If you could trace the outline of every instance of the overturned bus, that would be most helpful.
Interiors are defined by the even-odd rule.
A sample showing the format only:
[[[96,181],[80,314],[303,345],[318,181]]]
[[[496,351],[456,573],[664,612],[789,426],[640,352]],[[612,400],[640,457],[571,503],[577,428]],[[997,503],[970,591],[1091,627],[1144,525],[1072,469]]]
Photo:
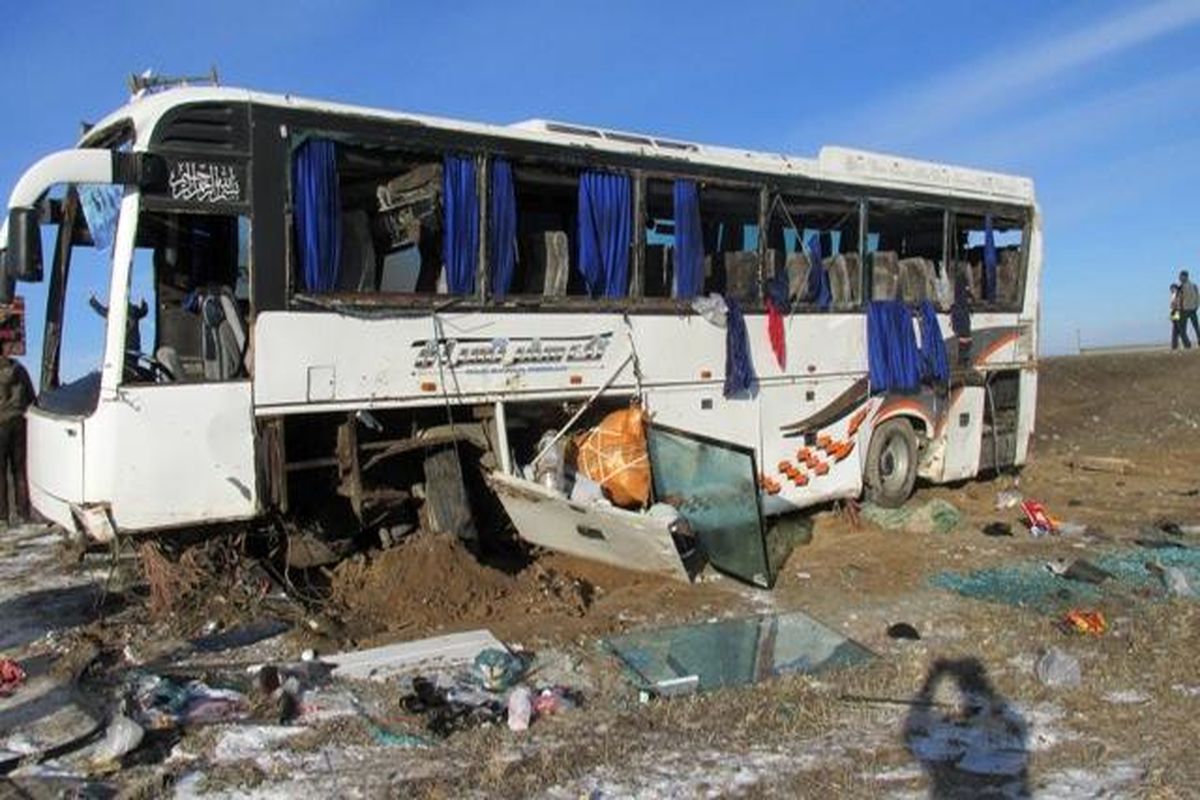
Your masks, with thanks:
[[[472,517],[503,507],[522,539],[627,567],[688,578],[684,554],[695,548],[722,570],[770,586],[779,562],[773,519],[812,505],[866,494],[881,505],[902,504],[917,479],[946,483],[1024,461],[1034,421],[1041,222],[1028,179],[831,147],[810,158],[764,154],[557,122],[484,125],[221,88],[192,87],[142,95],[89,129],[76,148],[45,156],[22,176],[11,195],[4,236],[5,293],[18,281],[48,281],[39,397],[28,413],[30,490],[35,509],[56,523],[100,538],[219,523],[280,519],[336,551],[337,542],[414,519],[473,537]],[[633,432],[586,469],[578,455],[610,415],[636,413]],[[80,368],[63,328],[99,314],[103,356]],[[638,469],[646,488],[614,499],[612,475]],[[80,280],[103,289],[81,308]]]

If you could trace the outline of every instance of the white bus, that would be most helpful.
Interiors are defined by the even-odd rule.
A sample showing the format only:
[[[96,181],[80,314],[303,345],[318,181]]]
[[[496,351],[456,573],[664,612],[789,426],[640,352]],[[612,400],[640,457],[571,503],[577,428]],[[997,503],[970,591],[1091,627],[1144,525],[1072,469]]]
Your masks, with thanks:
[[[627,566],[686,577],[680,533],[686,529],[719,569],[770,586],[779,560],[772,519],[812,505],[863,495],[888,506],[904,502],[917,479],[948,483],[1024,462],[1034,422],[1041,225],[1030,179],[832,147],[811,158],[766,154],[548,121],[484,125],[217,87],[182,87],[138,97],[87,130],[76,148],[48,155],[24,173],[11,195],[4,236],[5,294],[19,281],[48,281],[39,397],[28,413],[29,480],[33,506],[53,522],[100,537],[272,518],[335,545],[423,513],[425,522],[472,536],[472,521],[504,508],[520,536],[533,543]],[[652,498],[630,509],[533,475],[540,452],[563,458],[561,443],[633,402],[646,412]],[[103,357],[80,368],[68,332],[85,320],[103,330]],[[101,279],[106,291],[89,306],[73,283]]]

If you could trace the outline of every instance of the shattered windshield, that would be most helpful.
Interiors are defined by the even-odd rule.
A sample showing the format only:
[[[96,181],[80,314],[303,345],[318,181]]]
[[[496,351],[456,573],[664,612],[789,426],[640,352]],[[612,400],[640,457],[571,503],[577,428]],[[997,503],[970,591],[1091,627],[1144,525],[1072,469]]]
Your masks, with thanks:
[[[60,413],[85,414],[95,407],[104,352],[113,248],[124,189],[113,185],[73,184],[54,188],[49,196],[52,224],[43,229],[43,251],[50,255],[50,273],[47,288],[47,321],[43,343],[39,403],[42,408]]]

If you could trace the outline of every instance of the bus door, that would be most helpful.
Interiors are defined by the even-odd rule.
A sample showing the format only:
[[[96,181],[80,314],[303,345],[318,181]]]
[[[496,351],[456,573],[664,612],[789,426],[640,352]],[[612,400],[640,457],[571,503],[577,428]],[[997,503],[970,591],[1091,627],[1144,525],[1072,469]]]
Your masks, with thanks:
[[[250,221],[242,215],[142,208],[135,231],[128,231],[129,242],[119,242],[115,263],[121,263],[121,244],[127,245],[129,270],[115,269],[107,308],[108,342],[102,397],[93,422],[89,421],[87,470],[108,470],[115,478],[108,490],[115,527],[129,531],[251,518],[258,512],[251,383],[246,362],[249,341],[247,290]]]

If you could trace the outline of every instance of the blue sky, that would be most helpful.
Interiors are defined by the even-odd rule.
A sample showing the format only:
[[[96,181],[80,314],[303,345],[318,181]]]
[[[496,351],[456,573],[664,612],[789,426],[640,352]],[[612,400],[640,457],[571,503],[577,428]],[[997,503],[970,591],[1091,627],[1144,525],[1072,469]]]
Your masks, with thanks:
[[[1200,169],[1200,2],[913,2],[773,3],[577,2],[318,3],[301,0],[282,3],[217,1],[205,3],[14,4],[0,29],[0,70],[9,75],[0,136],[0,182],[6,193],[23,170],[44,153],[73,144],[82,120],[95,120],[127,100],[127,74],[149,68],[168,74],[203,72],[216,63],[225,84],[502,123],[538,116],[757,149],[813,156],[822,144],[840,144],[1029,175],[1036,183],[1046,222],[1042,349],[1050,353],[1073,351],[1078,334],[1085,345],[1166,340],[1167,285],[1182,265],[1200,273],[1195,227]],[[24,286],[31,305],[31,356],[39,351],[44,287]],[[99,321],[68,319],[68,348],[94,341]]]

